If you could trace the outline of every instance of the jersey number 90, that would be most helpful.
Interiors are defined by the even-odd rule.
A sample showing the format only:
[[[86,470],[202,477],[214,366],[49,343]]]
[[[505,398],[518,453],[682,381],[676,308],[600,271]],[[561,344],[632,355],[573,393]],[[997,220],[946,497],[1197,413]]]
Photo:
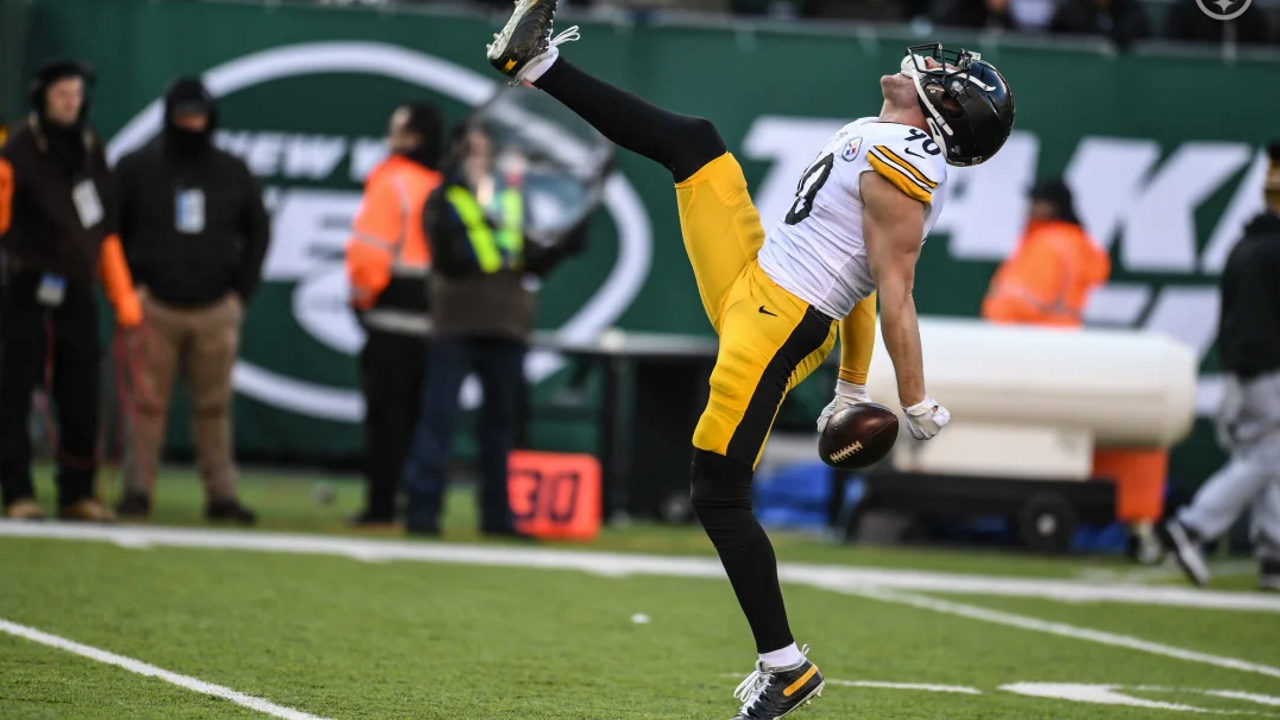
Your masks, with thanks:
[[[795,200],[784,219],[788,225],[795,225],[806,219],[810,215],[816,195],[828,179],[833,169],[835,158],[835,154],[827,154],[809,167],[803,175],[797,187]]]

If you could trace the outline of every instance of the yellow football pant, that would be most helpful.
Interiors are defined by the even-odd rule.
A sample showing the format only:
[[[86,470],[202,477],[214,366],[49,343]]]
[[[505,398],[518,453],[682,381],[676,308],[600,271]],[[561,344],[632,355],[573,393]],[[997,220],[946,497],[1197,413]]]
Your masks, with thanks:
[[[822,363],[835,344],[837,323],[767,278],[756,260],[765,235],[740,166],[732,154],[725,153],[676,186],[682,234],[705,311],[720,338],[718,356],[711,376],[709,402],[698,422],[692,442],[696,448],[736,459],[755,467],[784,396]]]

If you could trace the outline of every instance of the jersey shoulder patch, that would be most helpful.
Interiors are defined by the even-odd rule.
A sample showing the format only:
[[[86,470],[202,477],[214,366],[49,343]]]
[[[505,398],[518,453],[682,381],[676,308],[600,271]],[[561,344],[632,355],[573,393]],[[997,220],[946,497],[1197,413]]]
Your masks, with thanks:
[[[864,140],[864,150],[872,169],[889,181],[910,197],[924,203],[931,203],[934,192],[945,179],[945,162],[938,146],[926,132],[909,126],[893,124],[883,124],[875,133]]]
[[[840,155],[844,161],[851,162],[857,158],[861,149],[863,140],[861,136],[856,136],[845,141],[840,150]]]

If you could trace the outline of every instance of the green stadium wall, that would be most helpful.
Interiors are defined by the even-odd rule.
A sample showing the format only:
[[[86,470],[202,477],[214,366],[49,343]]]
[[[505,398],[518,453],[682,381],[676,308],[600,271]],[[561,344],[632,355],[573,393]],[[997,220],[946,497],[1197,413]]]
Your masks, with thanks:
[[[482,49],[502,18],[269,4],[64,0],[24,3],[0,0],[7,29],[26,23],[25,72],[45,57],[76,56],[97,66],[93,121],[116,154],[152,136],[158,117],[153,104],[177,74],[204,74],[222,97],[222,141],[250,159],[274,212],[275,232],[264,285],[249,310],[237,383],[237,446],[247,455],[335,459],[359,453],[355,349],[359,338],[341,304],[341,245],[390,107],[406,99],[431,99],[455,122],[498,87]],[[1258,208],[1263,146],[1280,133],[1277,90],[1280,62],[1268,58],[1236,59],[1155,51],[1121,56],[1090,45],[1065,46],[980,36],[966,39],[1005,71],[1018,100],[1017,132],[996,161],[952,174],[952,194],[943,220],[924,248],[917,286],[917,304],[924,315],[974,316],[998,259],[1016,242],[1025,212],[1024,190],[1037,178],[1066,173],[1077,188],[1081,215],[1114,259],[1113,284],[1090,312],[1098,322],[1168,331],[1193,345],[1202,357],[1202,413],[1212,412],[1215,383],[1216,274],[1242,222]],[[766,224],[789,204],[796,178],[829,133],[849,119],[879,111],[878,76],[896,69],[905,45],[923,40],[855,26],[612,24],[584,22],[582,40],[566,49],[575,62],[663,106],[713,119],[743,165]],[[610,325],[633,330],[710,334],[680,242],[673,196],[665,170],[622,152],[608,205],[595,219],[590,250],[553,274],[545,284],[538,326],[584,333]],[[1204,420],[1174,454],[1175,482],[1198,483],[1222,460]],[[590,422],[546,420],[534,426],[534,444],[552,448],[590,448],[595,440]],[[783,416],[802,426],[826,402],[826,384],[807,383]],[[0,84],[6,102],[20,96],[12,65],[6,62]],[[172,445],[187,447],[186,422],[173,422]],[[564,381],[561,372],[539,384],[544,398]]]

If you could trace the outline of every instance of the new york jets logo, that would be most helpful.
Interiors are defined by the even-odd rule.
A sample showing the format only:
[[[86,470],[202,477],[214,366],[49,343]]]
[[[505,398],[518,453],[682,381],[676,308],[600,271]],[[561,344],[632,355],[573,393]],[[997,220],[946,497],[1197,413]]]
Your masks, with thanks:
[[[1243,14],[1250,6],[1253,0],[1196,0],[1198,6],[1204,14],[1216,20],[1223,21],[1233,20]]]
[[[291,295],[289,304],[259,305],[250,321],[270,322],[276,347],[293,350],[269,352],[247,350],[236,364],[233,381],[236,392],[273,407],[313,418],[352,423],[364,416],[363,398],[350,382],[336,382],[333,377],[352,376],[339,361],[357,354],[365,337],[348,305],[349,290],[342,260],[352,218],[359,205],[364,177],[386,154],[382,137],[353,135],[350,127],[365,127],[365,121],[338,117],[321,96],[296,92],[318,78],[357,74],[372,79],[366,107],[378,107],[386,98],[376,92],[375,83],[400,82],[403,98],[425,90],[470,106],[479,106],[496,91],[496,81],[436,56],[390,44],[358,41],[326,41],[274,47],[231,59],[202,73],[210,93],[224,101],[271,87],[254,111],[236,114],[238,125],[218,130],[218,145],[242,158],[266,188],[266,203],[273,216],[273,240],[262,270],[266,285]],[[626,311],[647,277],[651,258],[651,230],[647,211],[627,178],[615,173],[605,185],[603,204],[617,226],[618,260],[593,294],[556,329],[561,338],[593,338]],[[145,144],[163,128],[163,101],[157,98],[130,120],[109,143],[108,154],[112,160]],[[548,353],[533,353],[525,367],[535,381],[555,371],[562,361]],[[280,359],[301,346],[312,360],[304,366],[287,366]],[[316,107],[284,106],[284,97],[315,97]],[[305,132],[291,129],[297,117],[317,118]],[[292,313],[291,323],[261,313]]]

